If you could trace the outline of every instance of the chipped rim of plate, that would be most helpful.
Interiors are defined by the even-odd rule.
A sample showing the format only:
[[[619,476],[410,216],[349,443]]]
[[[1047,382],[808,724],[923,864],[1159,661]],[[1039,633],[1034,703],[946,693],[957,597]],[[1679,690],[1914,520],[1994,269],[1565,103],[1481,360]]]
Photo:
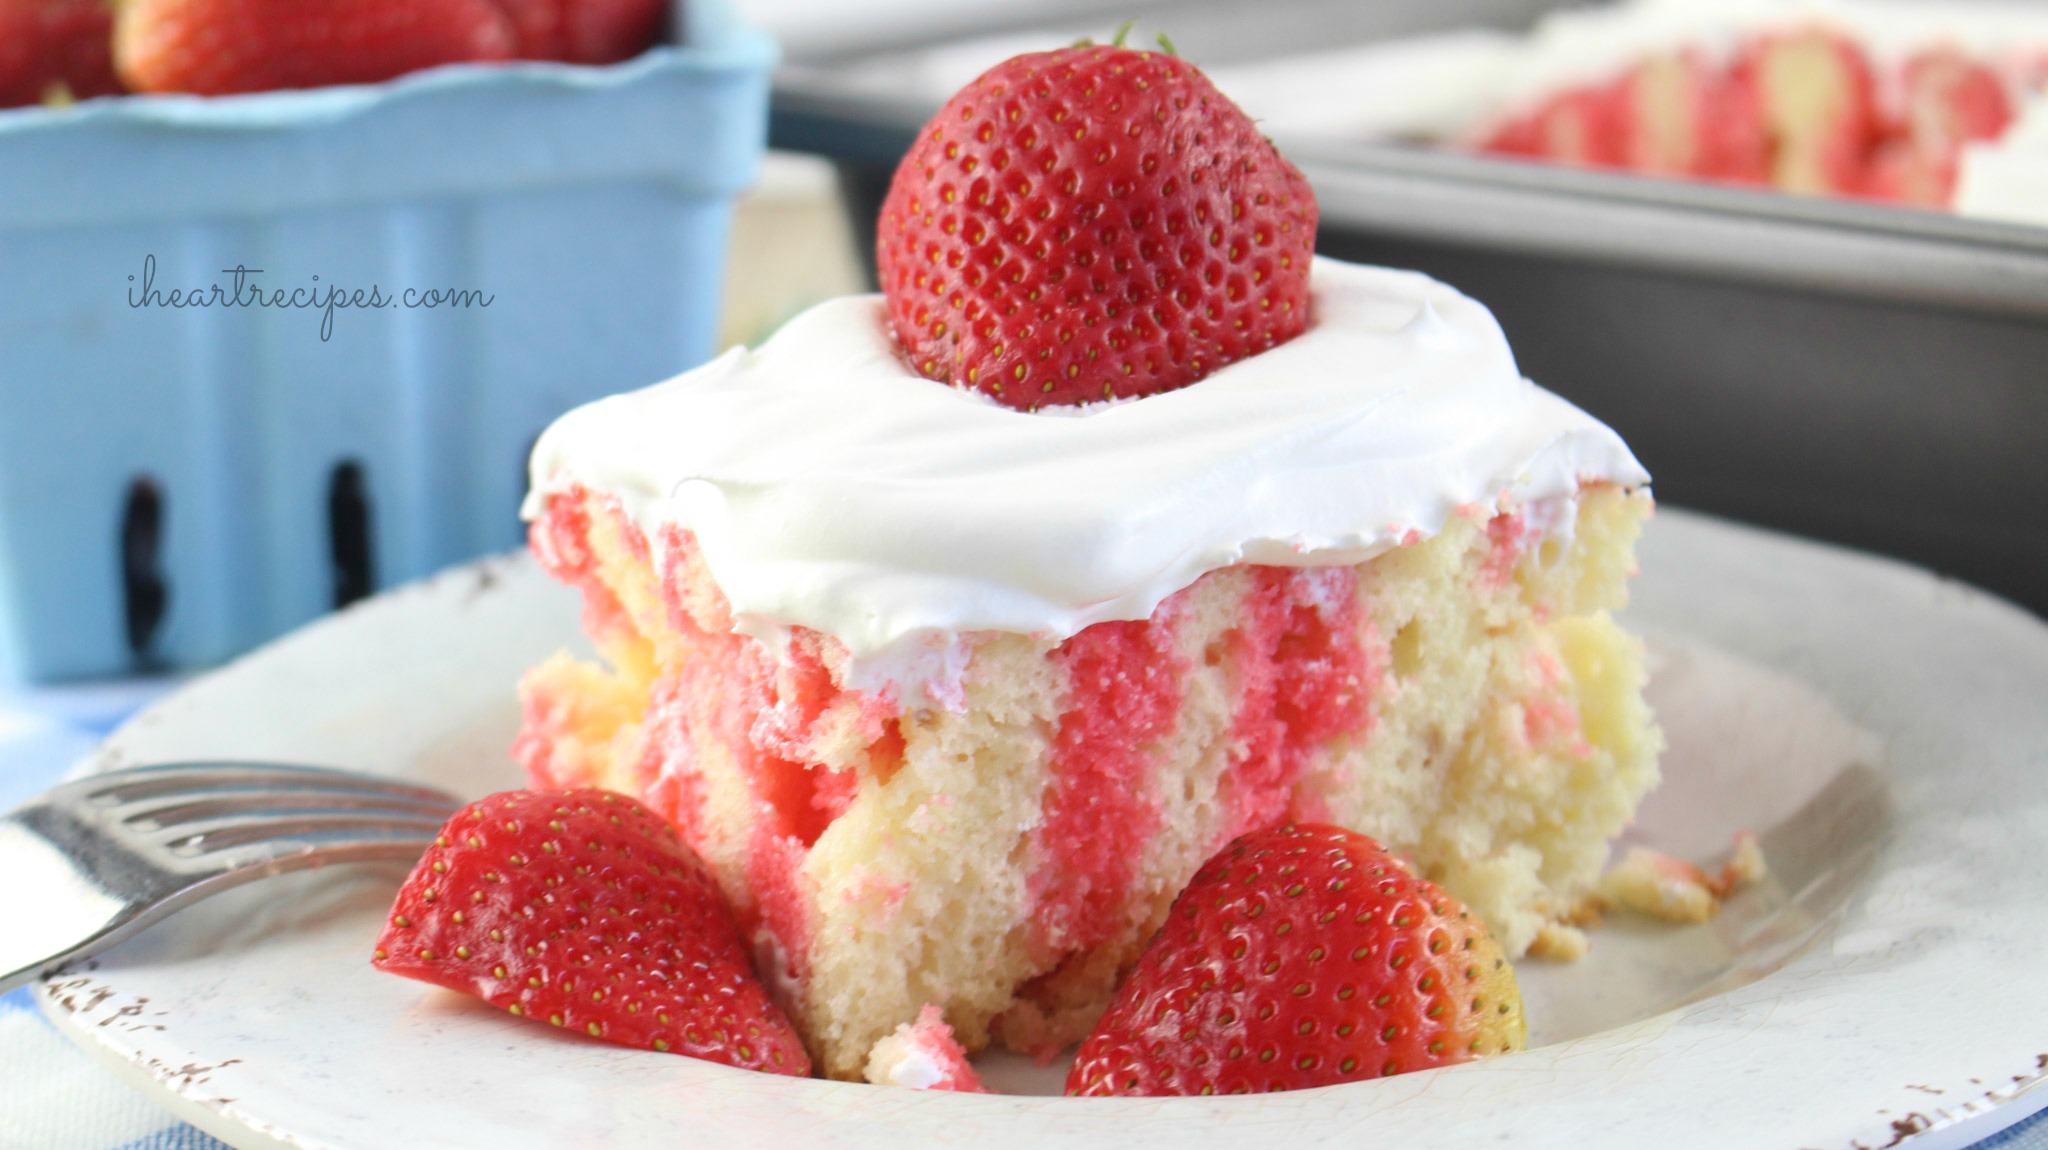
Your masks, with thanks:
[[[2048,823],[2048,624],[2002,600],[1902,564],[1665,508],[1645,536],[1631,622],[1695,639],[1801,680],[1886,741],[1883,769],[1896,806],[1894,827],[1866,886],[1824,942],[1762,981],[1619,1028],[1501,1058],[1375,1082],[1243,1099],[1092,1099],[907,1094],[854,1084],[782,1079],[643,1052],[512,1041],[504,1045],[519,1073],[469,1082],[435,1045],[390,1049],[348,1078],[286,1083],[274,1073],[306,1046],[304,1034],[206,986],[211,1021],[255,1011],[236,1056],[191,1049],[171,1030],[113,1026],[133,986],[199,990],[203,968],[141,965],[51,976],[37,999],[60,1029],[183,1119],[237,1147],[351,1148],[477,1137],[481,1120],[500,1146],[555,1145],[583,1140],[596,1120],[613,1146],[710,1146],[771,1132],[858,1145],[972,1145],[993,1139],[1121,1147],[1137,1131],[1192,1147],[1235,1145],[1250,1134],[1398,1139],[1413,1145],[1467,1145],[1491,1138],[1573,1147],[1776,1146],[1823,1149],[1909,1144],[1916,1150],[1966,1146],[2048,1103],[2048,983],[2035,968],[2048,940],[2048,870],[2036,862]],[[516,557],[461,568],[355,606],[197,681],[127,723],[82,770],[194,752],[178,743],[211,730],[261,754],[264,741],[309,737],[272,712],[302,705],[309,689],[401,700],[395,745],[426,746],[439,707],[505,693],[536,637],[573,635],[574,602]],[[423,1074],[472,1093],[449,1109],[416,1090]],[[525,1115],[533,1095],[570,1098],[572,1113]],[[324,699],[326,723],[348,721],[347,700]]]

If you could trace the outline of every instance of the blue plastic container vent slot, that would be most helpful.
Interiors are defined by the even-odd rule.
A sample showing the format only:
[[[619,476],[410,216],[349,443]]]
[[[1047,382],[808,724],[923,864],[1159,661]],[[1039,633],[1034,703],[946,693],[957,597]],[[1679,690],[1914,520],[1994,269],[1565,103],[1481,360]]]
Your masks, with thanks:
[[[131,482],[121,519],[119,536],[123,615],[128,648],[137,663],[146,667],[151,662],[152,644],[169,606],[169,587],[163,573],[161,555],[165,501],[157,484],[145,476]]]
[[[334,567],[334,606],[338,609],[371,595],[376,587],[374,554],[371,538],[371,509],[361,464],[351,459],[337,465],[332,472],[327,505],[331,557]]]

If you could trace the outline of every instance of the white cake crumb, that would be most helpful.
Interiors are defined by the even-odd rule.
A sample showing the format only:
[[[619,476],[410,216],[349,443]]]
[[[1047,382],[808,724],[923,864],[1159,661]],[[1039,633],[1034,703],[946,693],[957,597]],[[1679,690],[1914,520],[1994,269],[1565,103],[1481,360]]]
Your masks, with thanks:
[[[988,1093],[979,1081],[938,1006],[929,1003],[922,1008],[915,1023],[905,1023],[873,1045],[863,1075],[872,1084],[924,1090],[948,1090],[961,1092]]]
[[[1701,923],[1713,918],[1726,898],[1736,890],[1760,880],[1767,874],[1767,865],[1755,834],[1748,832],[1737,833],[1732,854],[1718,876],[1711,876],[1698,866],[1645,847],[1633,846],[1619,863],[1603,876],[1598,894],[1608,906],[1675,923]]]
[[[1527,953],[1532,957],[1563,962],[1574,962],[1584,957],[1589,950],[1590,942],[1585,932],[1577,927],[1557,922],[1548,922],[1539,927]]]

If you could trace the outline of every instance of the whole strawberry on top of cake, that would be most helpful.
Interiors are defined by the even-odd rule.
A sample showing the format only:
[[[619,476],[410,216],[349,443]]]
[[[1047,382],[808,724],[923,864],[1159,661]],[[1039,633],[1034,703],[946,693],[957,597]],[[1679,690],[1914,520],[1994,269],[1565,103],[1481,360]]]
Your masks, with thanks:
[[[1655,773],[1660,740],[1642,698],[1643,648],[1606,615],[1624,603],[1635,535],[1650,509],[1646,474],[1613,431],[1524,378],[1486,309],[1426,276],[1313,259],[1316,206],[1307,182],[1197,70],[1168,53],[1086,46],[1013,58],[960,92],[929,124],[897,173],[877,242],[886,295],[835,300],[796,318],[758,351],[738,350],[670,382],[572,411],[545,434],[533,455],[532,546],[545,566],[582,592],[597,663],[559,655],[527,676],[519,753],[537,786],[597,785],[637,796],[674,823],[719,880],[767,978],[826,1074],[859,1078],[875,1044],[935,1008],[960,1045],[1049,1052],[1083,1037],[1201,862],[1234,837],[1291,819],[1333,823],[1372,835],[1471,907],[1510,955],[1582,945],[1569,924]]]
[[[899,167],[878,222],[877,263],[891,321],[908,362],[925,375],[979,391],[1007,406],[1026,410],[1148,395],[1178,388],[1301,334],[1309,324],[1309,278],[1318,215],[1314,194],[1303,177],[1205,77],[1176,55],[1080,47],[1015,59],[990,71],[958,95],[927,125]]]

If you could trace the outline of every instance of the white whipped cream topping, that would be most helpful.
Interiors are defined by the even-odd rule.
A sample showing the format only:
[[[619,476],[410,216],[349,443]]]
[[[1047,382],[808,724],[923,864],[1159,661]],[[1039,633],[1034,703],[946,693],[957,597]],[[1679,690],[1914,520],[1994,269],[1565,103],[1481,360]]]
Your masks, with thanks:
[[[893,692],[901,705],[956,704],[962,632],[993,630],[1060,639],[1102,620],[1139,619],[1206,572],[1241,562],[1306,565],[1359,562],[1410,537],[1434,535],[1459,506],[1572,500],[1581,479],[1640,485],[1649,478],[1615,432],[1521,376],[1499,327],[1484,306],[1420,274],[1317,260],[1313,272],[1313,327],[1301,337],[1172,393],[1051,413],[1024,413],[914,375],[897,356],[880,296],[837,299],[796,317],[756,352],[741,348],[661,385],[592,403],[561,418],[536,445],[527,515],[537,514],[539,495],[577,482],[616,496],[650,538],[670,523],[692,531],[743,632],[773,642],[797,624],[837,637],[854,656],[853,685]]]

